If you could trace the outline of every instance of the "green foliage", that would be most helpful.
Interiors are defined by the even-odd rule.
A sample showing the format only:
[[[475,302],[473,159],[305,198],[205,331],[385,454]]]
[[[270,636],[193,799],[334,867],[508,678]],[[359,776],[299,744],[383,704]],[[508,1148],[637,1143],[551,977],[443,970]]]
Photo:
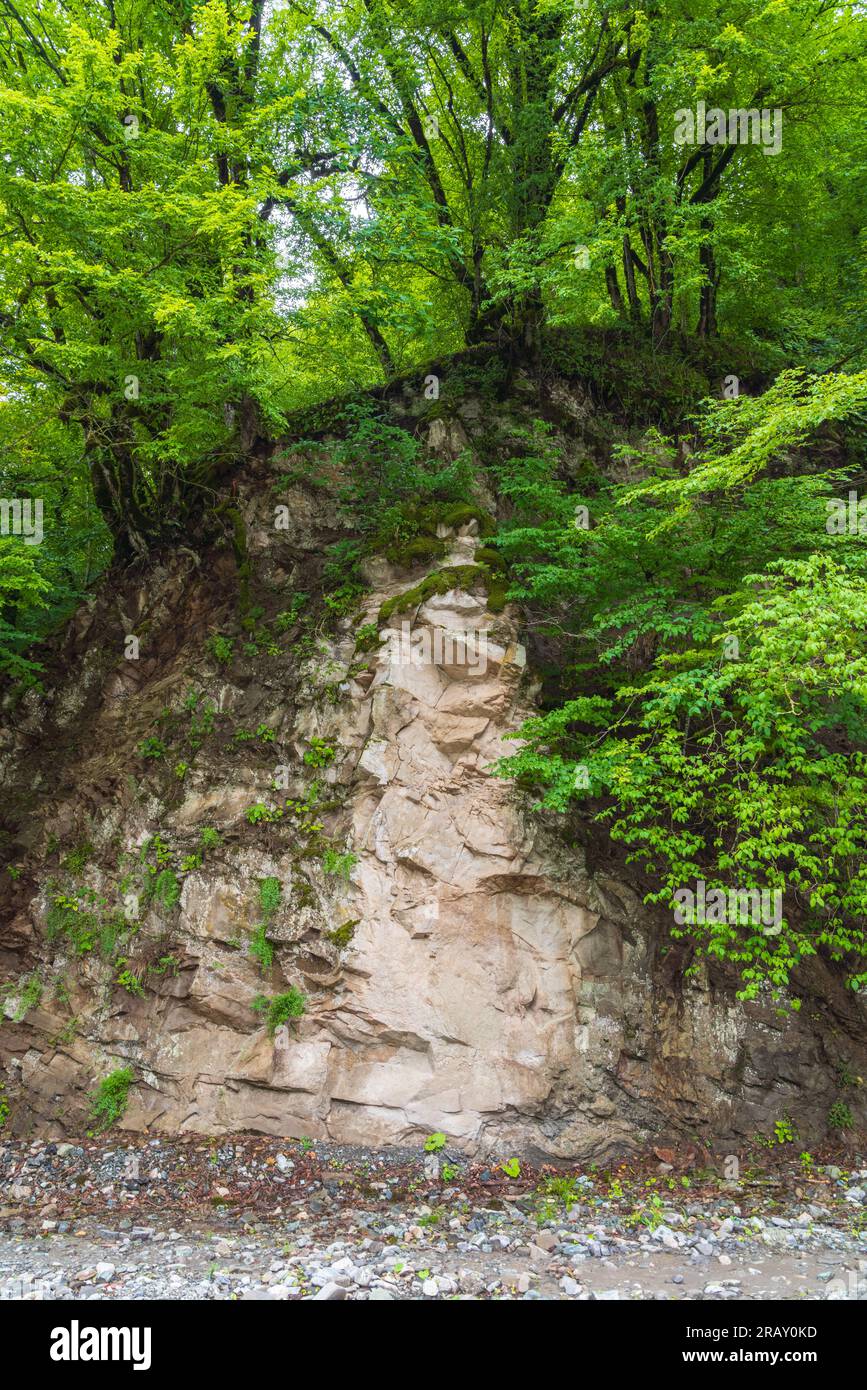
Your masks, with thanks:
[[[176,874],[169,868],[164,868],[157,874],[153,887],[153,894],[154,900],[161,904],[166,911],[171,911],[177,904],[180,898],[181,886]]]
[[[336,447],[334,461],[344,479],[340,497],[346,519],[362,534],[375,536],[377,545],[411,540],[410,511],[422,502],[470,502],[474,472],[468,455],[462,455],[453,462],[439,464],[425,460],[419,440],[402,427],[385,418],[372,403],[365,401],[345,407],[342,419],[343,435]]]
[[[0,1131],[4,1128],[8,1120],[10,1112],[10,1107],[8,1101],[5,1096],[5,1085],[0,1082]]]
[[[126,992],[135,997],[144,997],[145,991],[140,977],[127,967],[127,961],[122,958],[115,963],[123,968],[119,972],[116,978],[116,984],[122,987]]]
[[[161,957],[156,964],[149,967],[150,972],[156,975],[161,976],[167,974],[174,976],[178,975],[180,967],[180,962],[174,955],[170,954]]]
[[[632,405],[654,374],[664,376],[672,403],[687,406],[695,394],[695,369],[669,351],[690,332],[707,348],[720,330],[740,351],[757,350],[770,371],[795,358],[823,371],[862,354],[864,18],[860,5],[784,0],[762,9],[734,0],[723,18],[712,0],[641,10],[565,0],[514,6],[372,3],[269,6],[248,0],[142,7],[129,15],[74,0],[20,0],[7,6],[0,66],[4,119],[0,140],[0,313],[5,341],[0,384],[0,494],[45,501],[45,537],[35,546],[16,533],[0,535],[0,670],[27,684],[40,678],[32,645],[67,616],[105,565],[188,537],[203,520],[232,529],[234,519],[213,498],[230,465],[249,455],[257,435],[282,430],[286,409],[342,395],[347,428],[337,461],[345,513],[365,540],[412,544],[406,509],[419,499],[470,499],[467,461],[425,461],[414,428],[449,413],[448,390],[433,362],[471,344],[460,378],[493,399],[521,355],[535,364],[582,326],[607,326],[659,350],[619,366],[613,392]],[[682,141],[676,130],[697,101],[726,111],[759,107],[783,114],[782,148],[757,138],[722,148]],[[408,425],[359,395],[397,370],[402,373]],[[324,481],[322,444],[308,439],[287,464],[286,480]],[[482,341],[502,345],[510,363],[474,360]],[[331,602],[350,612],[355,579]],[[587,378],[580,353],[565,351],[577,374]]]
[[[425,1151],[432,1153],[438,1152],[446,1146],[447,1140],[445,1135],[441,1132],[435,1132],[426,1138],[424,1146]]]
[[[572,1176],[547,1175],[540,1183],[537,1190],[541,1200],[543,1209],[546,1214],[555,1215],[558,1208],[562,1207],[568,1214],[571,1210],[580,1200],[580,1191],[576,1178]]]
[[[395,595],[381,605],[379,613],[379,625],[384,626],[393,614],[409,612],[418,607],[434,594],[443,594],[455,589],[473,590],[486,576],[488,572],[484,566],[471,564],[447,567],[436,571],[428,575],[417,585],[411,589]]]
[[[304,763],[314,768],[323,768],[329,766],[335,759],[335,750],[323,740],[315,736],[310,741],[309,749],[304,753]]]
[[[214,731],[217,712],[216,706],[211,702],[206,702],[200,709],[194,708],[191,715],[188,733],[188,741],[192,750],[197,751],[206,739],[212,735]]]
[[[217,848],[221,843],[221,837],[218,831],[212,827],[207,826],[202,828],[200,835],[200,842],[203,850],[207,851]]]
[[[850,1108],[845,1102],[837,1101],[830,1107],[828,1115],[828,1126],[838,1131],[845,1131],[854,1127],[854,1118]]]
[[[275,822],[282,818],[283,812],[278,808],[268,808],[262,803],[256,803],[245,810],[245,817],[250,824],[271,823]]]
[[[296,593],[293,597],[290,606],[276,615],[272,623],[272,627],[277,634],[283,634],[299,623],[310,596],[306,593]]]
[[[371,650],[378,645],[379,637],[378,625],[376,623],[362,624],[357,630],[356,635],[356,646],[357,650],[363,652]]]
[[[537,613],[542,632],[581,634],[566,642],[563,685],[575,695],[521,728],[522,750],[498,769],[539,793],[540,804],[559,812],[590,808],[657,881],[648,899],[674,908],[682,891],[704,879],[709,889],[780,892],[783,910],[778,932],[752,920],[676,920],[673,933],[690,937],[702,956],[732,961],[740,971],[744,996],[785,991],[797,964],[820,949],[846,964],[853,987],[867,979],[865,833],[861,807],[867,788],[867,548],[859,535],[832,535],[825,526],[831,481],[797,457],[782,477],[777,464],[835,420],[837,430],[853,427],[867,404],[865,374],[813,384],[794,374],[775,385],[767,414],[758,401],[710,404],[702,419],[701,452],[687,476],[674,474],[665,440],[639,455],[645,481],[604,487],[585,499],[568,492],[544,437],[534,454],[512,460],[502,471],[502,486],[515,505],[514,525],[497,538],[516,576],[514,591]],[[583,505],[594,525],[574,525]]]
[[[43,989],[42,981],[36,973],[31,973],[22,981],[17,1005],[13,1017],[15,1022],[21,1022],[31,1010],[38,1007],[42,999]]]
[[[279,908],[282,892],[282,888],[278,878],[270,876],[259,881],[259,902],[263,916],[267,922]]]
[[[234,648],[233,640],[221,634],[215,634],[208,639],[207,646],[209,652],[219,664],[226,665],[231,662]]]
[[[94,853],[94,847],[88,842],[77,846],[64,857],[61,867],[75,877],[80,874]]]
[[[167,746],[159,739],[155,737],[148,737],[139,744],[138,749],[140,756],[146,759],[160,759],[167,753]]]
[[[269,1035],[273,1037],[277,1028],[304,1015],[306,1007],[306,997],[293,986],[287,992],[269,998],[263,995],[255,996],[252,1005],[254,1011],[264,1015]]]
[[[155,859],[157,868],[161,868],[171,863],[173,856],[173,852],[170,845],[158,834],[146,840],[142,845],[140,852],[140,861],[143,865],[151,858]]]
[[[272,967],[274,956],[274,950],[272,945],[267,939],[267,923],[263,922],[256,925],[251,935],[249,946],[249,953],[257,960],[261,973],[265,973]]]
[[[103,1078],[96,1089],[90,1095],[91,1105],[90,1109],[91,1121],[97,1134],[109,1128],[122,1118],[127,1108],[129,1090],[134,1081],[134,1073],[131,1067],[117,1068]]]
[[[336,875],[348,882],[350,878],[352,870],[357,862],[357,855],[351,851],[339,852],[331,847],[327,847],[323,852],[322,862],[324,873],[332,875]]]

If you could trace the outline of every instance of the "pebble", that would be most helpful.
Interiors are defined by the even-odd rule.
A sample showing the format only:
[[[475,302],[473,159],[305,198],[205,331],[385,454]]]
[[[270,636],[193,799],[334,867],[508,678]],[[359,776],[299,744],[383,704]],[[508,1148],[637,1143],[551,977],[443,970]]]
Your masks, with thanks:
[[[795,1297],[846,1299],[867,1295],[867,1237],[858,1233],[852,1210],[867,1203],[867,1169],[848,1164],[845,1177],[825,1169],[821,1205],[805,1200],[813,1194],[796,1167],[767,1193],[694,1182],[688,1203],[680,1190],[662,1191],[661,1224],[651,1230],[644,1180],[624,1177],[625,1196],[611,1197],[607,1177],[576,1176],[571,1203],[541,1197],[530,1188],[500,1196],[498,1165],[473,1172],[473,1187],[435,1177],[423,1154],[410,1152],[402,1162],[415,1165],[409,1182],[393,1159],[365,1150],[362,1168],[338,1146],[317,1146],[317,1166],[292,1141],[160,1142],[117,1148],[32,1144],[0,1139],[0,1299],[238,1299],[246,1301],[548,1300],[722,1299]],[[141,1188],[122,1181],[128,1164],[148,1156],[139,1169],[152,1175]]]

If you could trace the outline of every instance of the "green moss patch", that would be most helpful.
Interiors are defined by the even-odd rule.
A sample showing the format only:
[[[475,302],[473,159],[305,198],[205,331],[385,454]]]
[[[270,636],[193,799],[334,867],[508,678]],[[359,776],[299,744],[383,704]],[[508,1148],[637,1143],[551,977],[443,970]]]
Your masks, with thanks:
[[[325,939],[339,950],[345,949],[354,937],[356,927],[362,919],[354,919],[343,924],[325,934]]]
[[[390,563],[406,568],[422,563],[426,563],[445,557],[448,548],[444,540],[428,536],[421,536],[407,542],[396,542],[386,548],[383,553]]]
[[[420,583],[409,590],[386,601],[381,607],[379,613],[379,624],[385,623],[392,614],[409,611],[419,606],[433,595],[446,593],[453,589],[470,590],[481,583],[489,573],[484,566],[472,564],[444,568],[427,575]]]

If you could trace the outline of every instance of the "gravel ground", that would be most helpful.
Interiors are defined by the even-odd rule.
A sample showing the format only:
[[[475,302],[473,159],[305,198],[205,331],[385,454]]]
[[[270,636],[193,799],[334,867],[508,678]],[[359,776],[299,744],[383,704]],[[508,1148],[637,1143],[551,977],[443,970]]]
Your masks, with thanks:
[[[728,1181],[694,1160],[662,1162],[654,1155],[604,1170],[548,1169],[469,1163],[458,1154],[424,1155],[415,1150],[374,1151],[248,1137],[208,1141],[125,1139],[121,1142],[0,1143],[0,1299],[373,1299],[683,1299],[867,1299],[867,1166],[851,1154],[832,1163],[764,1155],[743,1165],[739,1181]]]

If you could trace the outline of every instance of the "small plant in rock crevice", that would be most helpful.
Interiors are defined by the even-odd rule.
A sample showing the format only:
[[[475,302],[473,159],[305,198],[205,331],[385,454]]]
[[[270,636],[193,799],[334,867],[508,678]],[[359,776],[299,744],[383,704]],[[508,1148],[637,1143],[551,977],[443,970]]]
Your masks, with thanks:
[[[260,970],[263,974],[272,967],[274,956],[274,949],[272,945],[267,939],[267,924],[263,922],[256,925],[250,938],[249,953],[257,960]]]
[[[261,911],[266,921],[271,919],[279,906],[281,900],[282,888],[279,879],[274,876],[269,876],[259,881],[259,899]]]
[[[131,1067],[117,1068],[103,1078],[90,1096],[91,1104],[91,1121],[97,1134],[109,1128],[122,1118],[127,1108],[129,1090],[134,1081],[134,1073]]]
[[[121,958],[116,961],[116,966],[121,967],[114,983],[123,988],[129,994],[135,997],[144,997],[145,991],[140,978],[128,966],[126,958]]]
[[[142,758],[157,760],[162,758],[168,750],[166,744],[161,740],[152,736],[144,739],[138,746],[139,753]]]
[[[841,1132],[854,1128],[854,1118],[850,1108],[845,1102],[837,1101],[830,1108],[828,1115],[828,1124],[831,1129]]]
[[[286,992],[269,998],[263,995],[257,995],[252,1002],[253,1011],[264,1016],[269,1035],[273,1037],[279,1027],[303,1015],[306,1010],[306,997],[294,985]]]
[[[227,665],[231,661],[234,647],[233,640],[222,634],[218,633],[211,636],[206,644],[209,652],[220,665]]]
[[[169,868],[163,868],[156,877],[153,887],[153,896],[155,901],[160,904],[168,911],[173,909],[178,903],[181,893],[181,886],[174,871]]]
[[[358,860],[358,856],[350,851],[340,852],[331,847],[327,847],[323,852],[322,861],[323,871],[327,874],[337,876],[348,882],[352,871]]]
[[[42,982],[35,972],[25,978],[13,1017],[14,1022],[21,1022],[30,1010],[37,1007],[41,1001],[43,992]]]
[[[314,736],[311,740],[308,748],[303,757],[305,764],[314,768],[327,768],[335,759],[335,750],[321,738]]]

